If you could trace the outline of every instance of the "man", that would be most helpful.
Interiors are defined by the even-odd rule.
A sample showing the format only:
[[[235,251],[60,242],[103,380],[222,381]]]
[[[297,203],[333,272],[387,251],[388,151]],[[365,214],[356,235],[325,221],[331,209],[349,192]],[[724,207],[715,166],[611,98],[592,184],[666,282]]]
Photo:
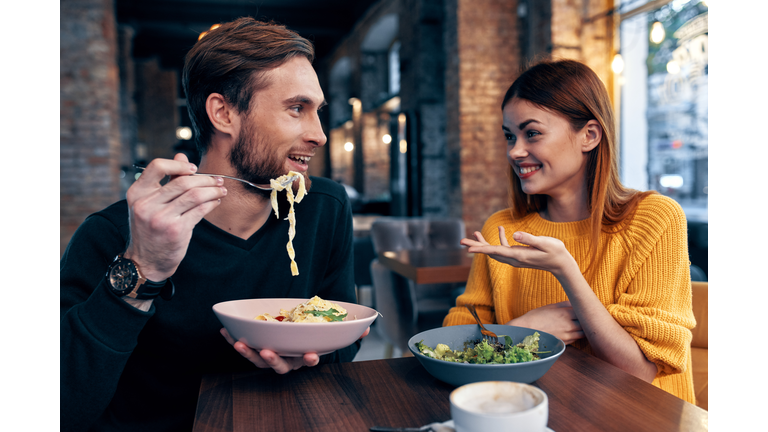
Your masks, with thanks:
[[[210,308],[216,303],[236,299],[266,297],[309,298],[316,295],[329,300],[355,302],[352,259],[352,230],[350,206],[343,187],[328,179],[314,178],[308,195],[295,208],[297,233],[293,242],[300,274],[292,277],[287,247],[289,222],[273,216],[268,193],[221,177],[191,176],[196,172],[223,174],[263,184],[290,171],[301,172],[310,186],[306,163],[326,140],[317,115],[325,100],[311,63],[315,52],[310,42],[283,27],[242,18],[211,31],[189,51],[183,73],[183,83],[202,158],[198,169],[183,155],[152,161],[127,192],[127,198],[87,218],[73,237],[61,261],[61,426],[63,430],[191,430],[202,373],[271,368],[282,374],[298,368],[327,362],[352,361],[360,342],[323,357],[308,352],[303,358],[282,358],[267,349],[257,352],[232,339],[221,326]],[[135,270],[148,281],[122,280],[126,269]],[[285,192],[280,192],[281,214],[287,214]]]

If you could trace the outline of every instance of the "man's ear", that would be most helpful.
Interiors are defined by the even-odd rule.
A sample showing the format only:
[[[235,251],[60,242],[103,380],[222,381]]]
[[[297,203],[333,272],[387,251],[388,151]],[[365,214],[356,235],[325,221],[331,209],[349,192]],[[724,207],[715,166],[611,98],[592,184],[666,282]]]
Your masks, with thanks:
[[[597,120],[592,119],[586,124],[582,130],[584,140],[582,144],[582,151],[586,153],[592,150],[600,143],[602,139],[603,129]]]
[[[232,105],[228,103],[221,94],[215,93],[211,93],[206,100],[206,111],[209,119],[216,131],[224,133],[234,137],[239,129],[239,115]]]

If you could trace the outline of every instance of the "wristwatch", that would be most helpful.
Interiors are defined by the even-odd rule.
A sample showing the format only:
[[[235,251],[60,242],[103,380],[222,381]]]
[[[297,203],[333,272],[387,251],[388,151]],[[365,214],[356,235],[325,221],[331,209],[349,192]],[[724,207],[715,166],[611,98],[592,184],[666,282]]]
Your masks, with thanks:
[[[110,265],[105,276],[108,284],[112,292],[120,297],[125,296],[136,299],[154,299],[159,295],[166,300],[170,300],[174,293],[175,288],[170,278],[160,282],[156,282],[146,279],[141,273],[138,266],[131,260],[119,254]]]

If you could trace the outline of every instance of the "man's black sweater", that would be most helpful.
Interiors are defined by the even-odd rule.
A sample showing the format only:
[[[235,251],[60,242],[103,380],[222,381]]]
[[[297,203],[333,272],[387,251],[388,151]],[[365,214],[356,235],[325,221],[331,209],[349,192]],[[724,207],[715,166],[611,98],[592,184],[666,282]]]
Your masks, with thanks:
[[[222,326],[212,311],[213,304],[229,300],[253,298],[310,298],[315,295],[333,301],[356,302],[353,277],[353,228],[349,201],[343,188],[331,180],[313,177],[311,191],[295,208],[297,226],[293,243],[300,275],[292,276],[286,246],[288,239],[287,203],[280,192],[280,220],[272,214],[262,228],[246,240],[236,237],[203,220],[195,228],[186,254],[172,278],[177,290],[171,301],[156,298],[149,312],[143,312],[126,303],[110,292],[105,281],[105,272],[115,256],[127,248],[129,234],[127,205],[124,200],[88,217],[73,236],[60,262],[61,316],[60,354],[61,429],[65,431],[107,430],[144,431],[191,431],[201,378],[206,373],[254,370],[255,366],[240,356],[219,333]],[[321,363],[351,361],[359,349],[359,341],[349,347],[321,357]]]

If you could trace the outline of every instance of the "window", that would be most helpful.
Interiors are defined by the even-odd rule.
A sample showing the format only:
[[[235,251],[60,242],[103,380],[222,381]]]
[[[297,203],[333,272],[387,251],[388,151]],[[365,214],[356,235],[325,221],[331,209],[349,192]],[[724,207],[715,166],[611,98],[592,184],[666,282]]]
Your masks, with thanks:
[[[388,53],[389,73],[389,85],[388,87],[389,95],[395,95],[399,94],[400,88],[400,61],[399,57],[400,43],[399,41],[395,41],[390,48]]]
[[[708,9],[706,2],[697,0],[674,0],[657,9],[632,15],[621,22],[620,49],[625,65],[620,81],[622,85],[621,102],[621,164],[622,180],[627,186],[642,190],[653,189],[676,200],[683,208],[689,221],[707,222],[708,187]]]

